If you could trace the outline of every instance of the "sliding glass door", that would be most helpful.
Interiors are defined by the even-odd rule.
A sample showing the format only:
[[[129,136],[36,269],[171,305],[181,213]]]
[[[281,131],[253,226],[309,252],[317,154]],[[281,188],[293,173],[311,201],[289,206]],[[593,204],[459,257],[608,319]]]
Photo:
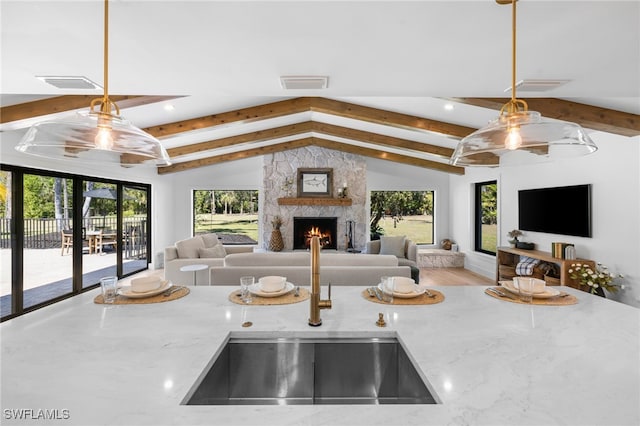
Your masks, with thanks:
[[[98,286],[101,278],[107,276],[123,277],[147,269],[150,258],[150,185],[94,178],[1,165],[0,181],[0,258],[2,270],[0,277],[0,316],[2,320],[27,312]]]
[[[123,248],[122,252],[123,258],[123,273],[127,275],[147,268],[150,250],[149,230],[150,222],[149,224],[148,190],[143,187],[123,185],[123,193],[122,212]]]
[[[12,200],[13,176],[12,172],[4,170],[0,172],[0,317],[4,317],[8,315],[13,311],[12,306],[12,296],[13,292],[12,287],[12,276],[13,272],[12,257],[12,226],[13,228]]]
[[[99,282],[100,278],[110,276],[117,276],[117,225],[118,221],[117,208],[117,184],[84,180],[82,184],[83,191],[82,196],[82,228],[81,226],[83,248],[82,265],[82,287],[87,288]]]

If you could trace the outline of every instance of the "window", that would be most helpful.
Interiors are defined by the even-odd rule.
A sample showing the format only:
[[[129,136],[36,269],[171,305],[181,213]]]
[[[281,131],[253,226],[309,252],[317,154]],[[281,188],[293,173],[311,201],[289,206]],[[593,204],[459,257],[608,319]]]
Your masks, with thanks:
[[[371,191],[371,208],[370,231],[372,240],[377,239],[382,235],[393,236],[405,236],[418,244],[434,244],[434,191]]]
[[[258,238],[258,191],[252,190],[193,190],[193,235],[213,232],[217,234],[221,242],[225,244],[257,244]]]
[[[497,244],[497,180],[475,184],[475,250],[481,252],[495,255]]]
[[[149,256],[150,205],[149,201],[150,185],[125,182],[2,165],[0,175],[0,316],[3,321],[98,286],[100,278],[109,275],[123,277],[148,268]]]

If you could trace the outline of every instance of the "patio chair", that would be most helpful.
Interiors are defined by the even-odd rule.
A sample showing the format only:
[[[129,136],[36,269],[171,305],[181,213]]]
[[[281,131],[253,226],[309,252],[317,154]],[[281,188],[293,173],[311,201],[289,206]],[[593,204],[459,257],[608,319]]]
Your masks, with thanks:
[[[69,249],[72,248],[73,244],[73,231],[71,230],[62,230],[61,233],[61,239],[62,243],[61,252],[61,257],[62,255],[63,257],[65,248],[67,249],[67,254],[69,254]]]

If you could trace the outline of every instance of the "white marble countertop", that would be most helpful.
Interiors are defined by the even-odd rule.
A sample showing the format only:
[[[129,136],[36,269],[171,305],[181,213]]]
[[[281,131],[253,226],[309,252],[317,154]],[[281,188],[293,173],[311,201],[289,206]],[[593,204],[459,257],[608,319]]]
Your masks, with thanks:
[[[188,297],[160,304],[104,306],[92,303],[97,290],[0,324],[2,397],[2,424],[111,425],[375,425],[417,424],[424,425],[535,425],[640,424],[640,310],[567,288],[580,299],[574,306],[536,306],[508,303],[483,294],[484,287],[439,287],[447,298],[442,304],[415,306],[387,306],[369,302],[360,296],[361,287],[333,287],[333,310],[322,310],[323,326],[316,328],[308,326],[309,301],[283,306],[238,306],[226,300],[233,287],[192,287]],[[442,403],[435,405],[187,406],[179,404],[229,333],[301,333],[315,336],[396,332],[418,364]],[[42,409],[58,415],[59,420],[32,420],[43,413]],[[375,325],[379,312],[384,312],[389,324],[384,330]],[[31,417],[30,421],[14,419],[20,413]],[[251,328],[240,327],[245,320],[254,322]]]

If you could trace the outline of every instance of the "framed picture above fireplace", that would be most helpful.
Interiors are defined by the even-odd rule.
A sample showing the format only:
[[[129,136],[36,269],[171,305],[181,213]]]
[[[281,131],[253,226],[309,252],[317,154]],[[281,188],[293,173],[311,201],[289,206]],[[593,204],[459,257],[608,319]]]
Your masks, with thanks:
[[[332,186],[333,188],[332,178],[333,168],[298,168],[297,191],[298,198],[311,197],[332,197]]]

